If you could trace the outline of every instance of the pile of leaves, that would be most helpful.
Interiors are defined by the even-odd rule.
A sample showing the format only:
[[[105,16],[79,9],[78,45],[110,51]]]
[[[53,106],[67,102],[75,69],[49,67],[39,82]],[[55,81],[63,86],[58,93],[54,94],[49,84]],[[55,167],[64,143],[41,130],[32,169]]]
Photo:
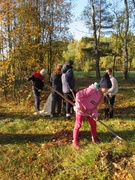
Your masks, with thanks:
[[[129,155],[128,153],[122,154],[117,152],[114,154],[112,153],[115,153],[110,150],[106,150],[108,151],[100,151],[98,156],[96,160],[95,170],[97,171],[97,170],[101,172],[102,174],[104,171],[108,171],[108,179],[119,180],[129,180],[127,179],[134,180],[135,178],[135,155],[131,154]]]

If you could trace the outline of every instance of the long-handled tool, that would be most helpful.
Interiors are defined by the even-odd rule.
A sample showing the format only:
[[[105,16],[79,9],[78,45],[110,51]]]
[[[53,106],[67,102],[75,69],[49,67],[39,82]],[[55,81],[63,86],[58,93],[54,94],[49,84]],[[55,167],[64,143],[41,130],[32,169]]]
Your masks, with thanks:
[[[121,141],[122,141],[122,138],[120,137],[110,128],[100,120],[97,121],[97,122],[101,123],[103,125],[115,136],[116,136],[117,139]],[[91,115],[87,113],[83,112],[84,113],[89,116],[91,117],[96,121],[96,119]]]
[[[75,102],[76,100],[76,98],[74,93],[72,89],[70,89],[71,92],[74,99]]]
[[[47,84],[45,85],[47,86],[52,90],[54,91],[61,96],[64,100],[68,102],[72,105],[75,106],[74,102],[73,102],[68,99],[61,93],[55,89],[51,86]],[[104,126],[115,136],[116,136],[117,139],[121,141],[122,141],[122,138],[120,137],[110,128],[100,120],[100,121],[96,121],[98,122],[102,124]],[[97,120],[91,115],[87,113],[82,111],[84,113],[88,116],[92,117],[95,121]]]
[[[100,123],[106,127],[114,136],[116,136],[117,139],[121,141],[122,141],[122,138],[120,137],[110,128],[100,120],[97,121],[96,118],[95,118],[91,115],[90,114],[80,110],[80,112],[82,112],[86,115],[93,118],[94,120]]]
[[[113,132],[111,128],[110,128],[105,124],[101,121],[97,121],[99,122],[103,125],[115,136],[116,136],[117,139],[121,141],[124,140],[114,132]]]
[[[75,105],[74,102],[73,102],[65,97],[62,93],[57,90],[48,84],[45,85],[55,92],[61,96],[64,100],[68,102],[72,105],[74,106]]]

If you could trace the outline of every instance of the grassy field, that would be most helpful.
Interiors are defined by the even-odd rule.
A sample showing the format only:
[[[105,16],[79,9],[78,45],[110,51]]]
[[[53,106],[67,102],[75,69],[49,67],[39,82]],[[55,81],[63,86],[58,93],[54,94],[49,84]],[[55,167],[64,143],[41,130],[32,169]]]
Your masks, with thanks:
[[[81,149],[78,151],[72,148],[72,133],[75,119],[73,114],[72,119],[73,120],[67,121],[64,116],[52,118],[32,115],[34,111],[32,98],[20,104],[1,102],[0,109],[0,180],[134,180],[135,178],[135,102],[135,93],[133,90],[135,87],[135,80],[133,75],[128,81],[122,80],[121,76],[117,76],[119,84],[119,93],[117,94],[115,106],[115,115],[114,119],[108,120],[104,120],[104,103],[99,108],[99,118],[118,135],[123,138],[123,141],[117,141],[114,135],[99,122],[97,122],[98,135],[103,142],[99,144],[92,144],[90,135],[88,122],[84,119],[83,125],[80,132],[80,141]],[[81,89],[98,80],[92,76],[85,73],[83,74],[76,73],[77,90]],[[50,94],[49,89],[45,94]],[[46,101],[42,100],[42,105]]]

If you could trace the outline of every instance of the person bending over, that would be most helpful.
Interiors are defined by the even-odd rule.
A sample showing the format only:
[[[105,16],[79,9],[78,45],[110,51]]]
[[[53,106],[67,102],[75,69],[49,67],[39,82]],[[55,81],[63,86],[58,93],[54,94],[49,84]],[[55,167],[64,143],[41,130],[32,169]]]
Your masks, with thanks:
[[[89,123],[91,128],[91,133],[92,141],[93,143],[97,143],[100,141],[98,137],[97,138],[96,121],[98,118],[98,111],[97,107],[101,101],[104,95],[104,92],[105,94],[110,87],[111,89],[111,82],[108,74],[106,73],[101,79],[99,83],[95,82],[94,84],[88,85],[90,86],[86,88],[77,92],[76,95],[76,100],[74,108],[76,117],[76,119],[73,131],[73,146],[75,149],[79,149],[80,148],[79,143],[79,131],[81,127],[82,123],[83,117],[87,117]]]
[[[47,70],[43,69],[39,72],[34,72],[30,77],[26,77],[26,78],[28,81],[32,81],[32,89],[35,101],[34,103],[36,111],[35,113],[34,111],[34,115],[35,115],[39,114],[40,106],[40,96],[42,89],[43,91],[44,83],[44,77],[46,73],[46,71]]]

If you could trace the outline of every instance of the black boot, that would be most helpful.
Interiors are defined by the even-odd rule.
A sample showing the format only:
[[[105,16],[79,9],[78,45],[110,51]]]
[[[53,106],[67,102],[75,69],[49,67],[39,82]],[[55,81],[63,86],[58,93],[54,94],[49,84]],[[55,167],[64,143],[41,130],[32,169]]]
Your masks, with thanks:
[[[113,110],[112,108],[109,112],[109,118],[113,118]]]
[[[108,119],[109,117],[109,108],[105,108],[105,118]]]

